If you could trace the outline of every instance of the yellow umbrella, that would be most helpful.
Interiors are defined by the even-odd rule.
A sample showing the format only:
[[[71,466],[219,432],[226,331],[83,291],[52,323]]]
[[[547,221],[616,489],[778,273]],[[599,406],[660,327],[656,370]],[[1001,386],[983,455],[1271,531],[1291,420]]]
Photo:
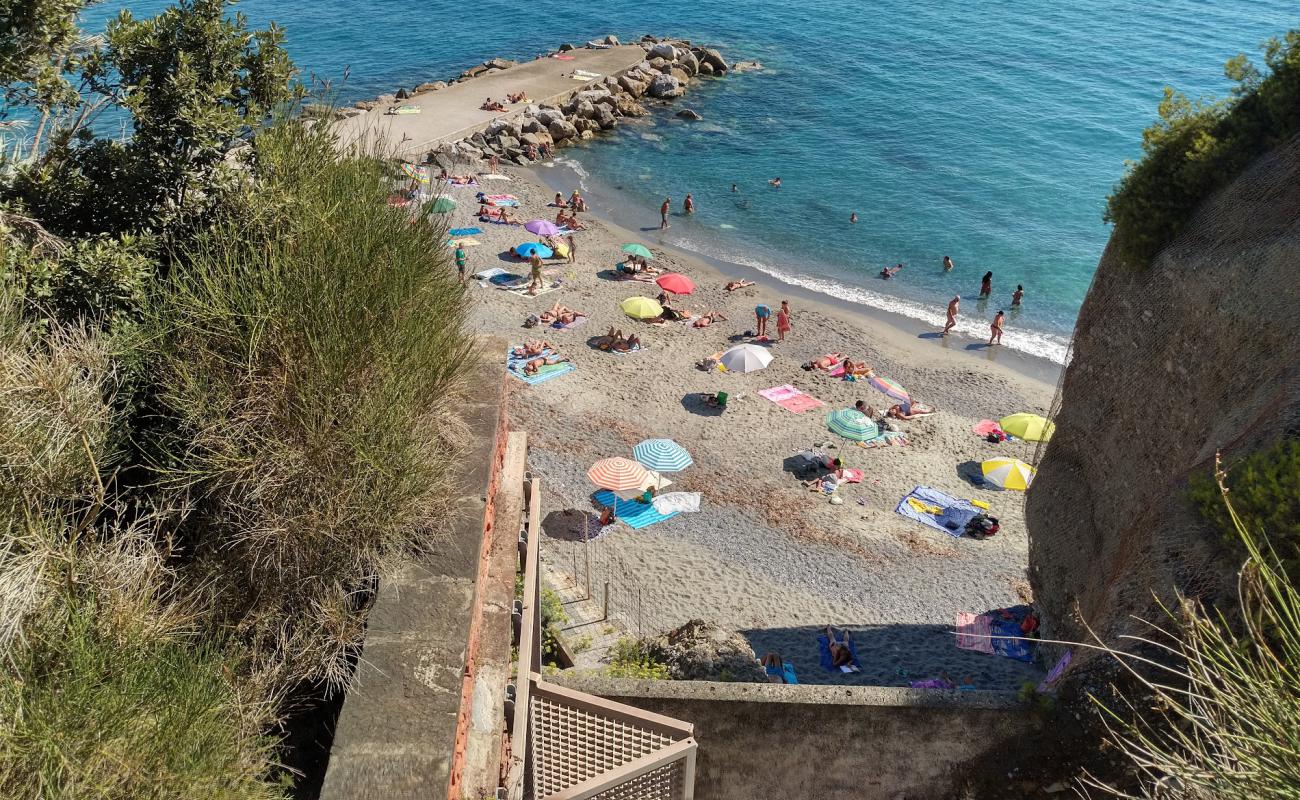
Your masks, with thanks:
[[[983,462],[981,468],[985,481],[1001,488],[1011,490],[1025,491],[1032,481],[1035,471],[1033,467],[1018,459],[1006,458],[995,458]]]
[[[1016,413],[1003,418],[999,422],[999,426],[1006,432],[1018,438],[1031,441],[1046,441],[1050,439],[1054,431],[1054,424],[1043,417],[1039,415],[1027,413]]]
[[[629,297],[619,305],[626,315],[636,319],[650,319],[662,315],[663,310],[659,303],[649,297]]]

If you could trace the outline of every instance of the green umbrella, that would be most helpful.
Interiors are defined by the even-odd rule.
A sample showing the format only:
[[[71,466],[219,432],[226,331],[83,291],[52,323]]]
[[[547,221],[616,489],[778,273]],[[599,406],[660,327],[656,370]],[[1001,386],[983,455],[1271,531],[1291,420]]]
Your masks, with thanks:
[[[847,439],[855,441],[864,441],[875,438],[878,433],[878,428],[874,422],[864,414],[853,409],[841,409],[829,413],[826,418],[826,424],[831,431]]]
[[[448,197],[439,197],[433,203],[430,208],[431,212],[440,214],[452,212],[456,207],[456,204],[454,200]]]
[[[641,257],[649,260],[653,260],[653,256],[650,250],[643,245],[636,243],[627,243],[621,247],[622,252],[632,255]]]

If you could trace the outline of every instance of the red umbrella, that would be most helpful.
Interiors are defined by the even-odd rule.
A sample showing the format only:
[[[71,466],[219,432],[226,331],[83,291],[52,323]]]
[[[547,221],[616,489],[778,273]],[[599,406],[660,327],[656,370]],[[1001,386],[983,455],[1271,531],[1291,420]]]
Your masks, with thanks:
[[[656,283],[665,290],[677,294],[691,294],[695,289],[695,285],[691,279],[684,275],[679,273],[667,273],[656,279]]]

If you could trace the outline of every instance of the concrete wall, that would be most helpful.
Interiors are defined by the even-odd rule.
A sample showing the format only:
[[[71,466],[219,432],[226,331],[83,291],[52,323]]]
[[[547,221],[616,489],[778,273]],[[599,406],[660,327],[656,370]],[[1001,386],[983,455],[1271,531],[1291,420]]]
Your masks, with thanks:
[[[1006,760],[984,758],[1003,741],[1033,731],[1033,718],[1013,694],[997,692],[943,692],[874,687],[825,686],[619,680],[562,676],[548,676],[552,682],[694,724],[699,746],[695,800],[737,800],[823,798],[842,800],[932,800],[960,796],[968,770],[1007,770]]]

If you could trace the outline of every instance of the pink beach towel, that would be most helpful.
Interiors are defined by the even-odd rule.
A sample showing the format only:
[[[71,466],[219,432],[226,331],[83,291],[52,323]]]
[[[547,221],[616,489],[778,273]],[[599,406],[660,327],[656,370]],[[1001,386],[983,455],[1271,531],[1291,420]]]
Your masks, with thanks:
[[[844,481],[847,483],[860,483],[863,479],[864,475],[863,470],[851,468],[843,468]]]
[[[975,424],[972,428],[972,432],[979,436],[984,437],[991,433],[1000,433],[1001,431],[998,422],[988,419],[984,419]]]
[[[800,414],[824,405],[823,402],[802,392],[791,385],[787,384],[759,391],[758,394],[772,401],[793,413]]]
[[[955,625],[957,634],[956,643],[958,648],[990,654],[994,653],[991,635],[991,629],[990,622],[987,616],[974,614],[970,612],[957,612]]]

